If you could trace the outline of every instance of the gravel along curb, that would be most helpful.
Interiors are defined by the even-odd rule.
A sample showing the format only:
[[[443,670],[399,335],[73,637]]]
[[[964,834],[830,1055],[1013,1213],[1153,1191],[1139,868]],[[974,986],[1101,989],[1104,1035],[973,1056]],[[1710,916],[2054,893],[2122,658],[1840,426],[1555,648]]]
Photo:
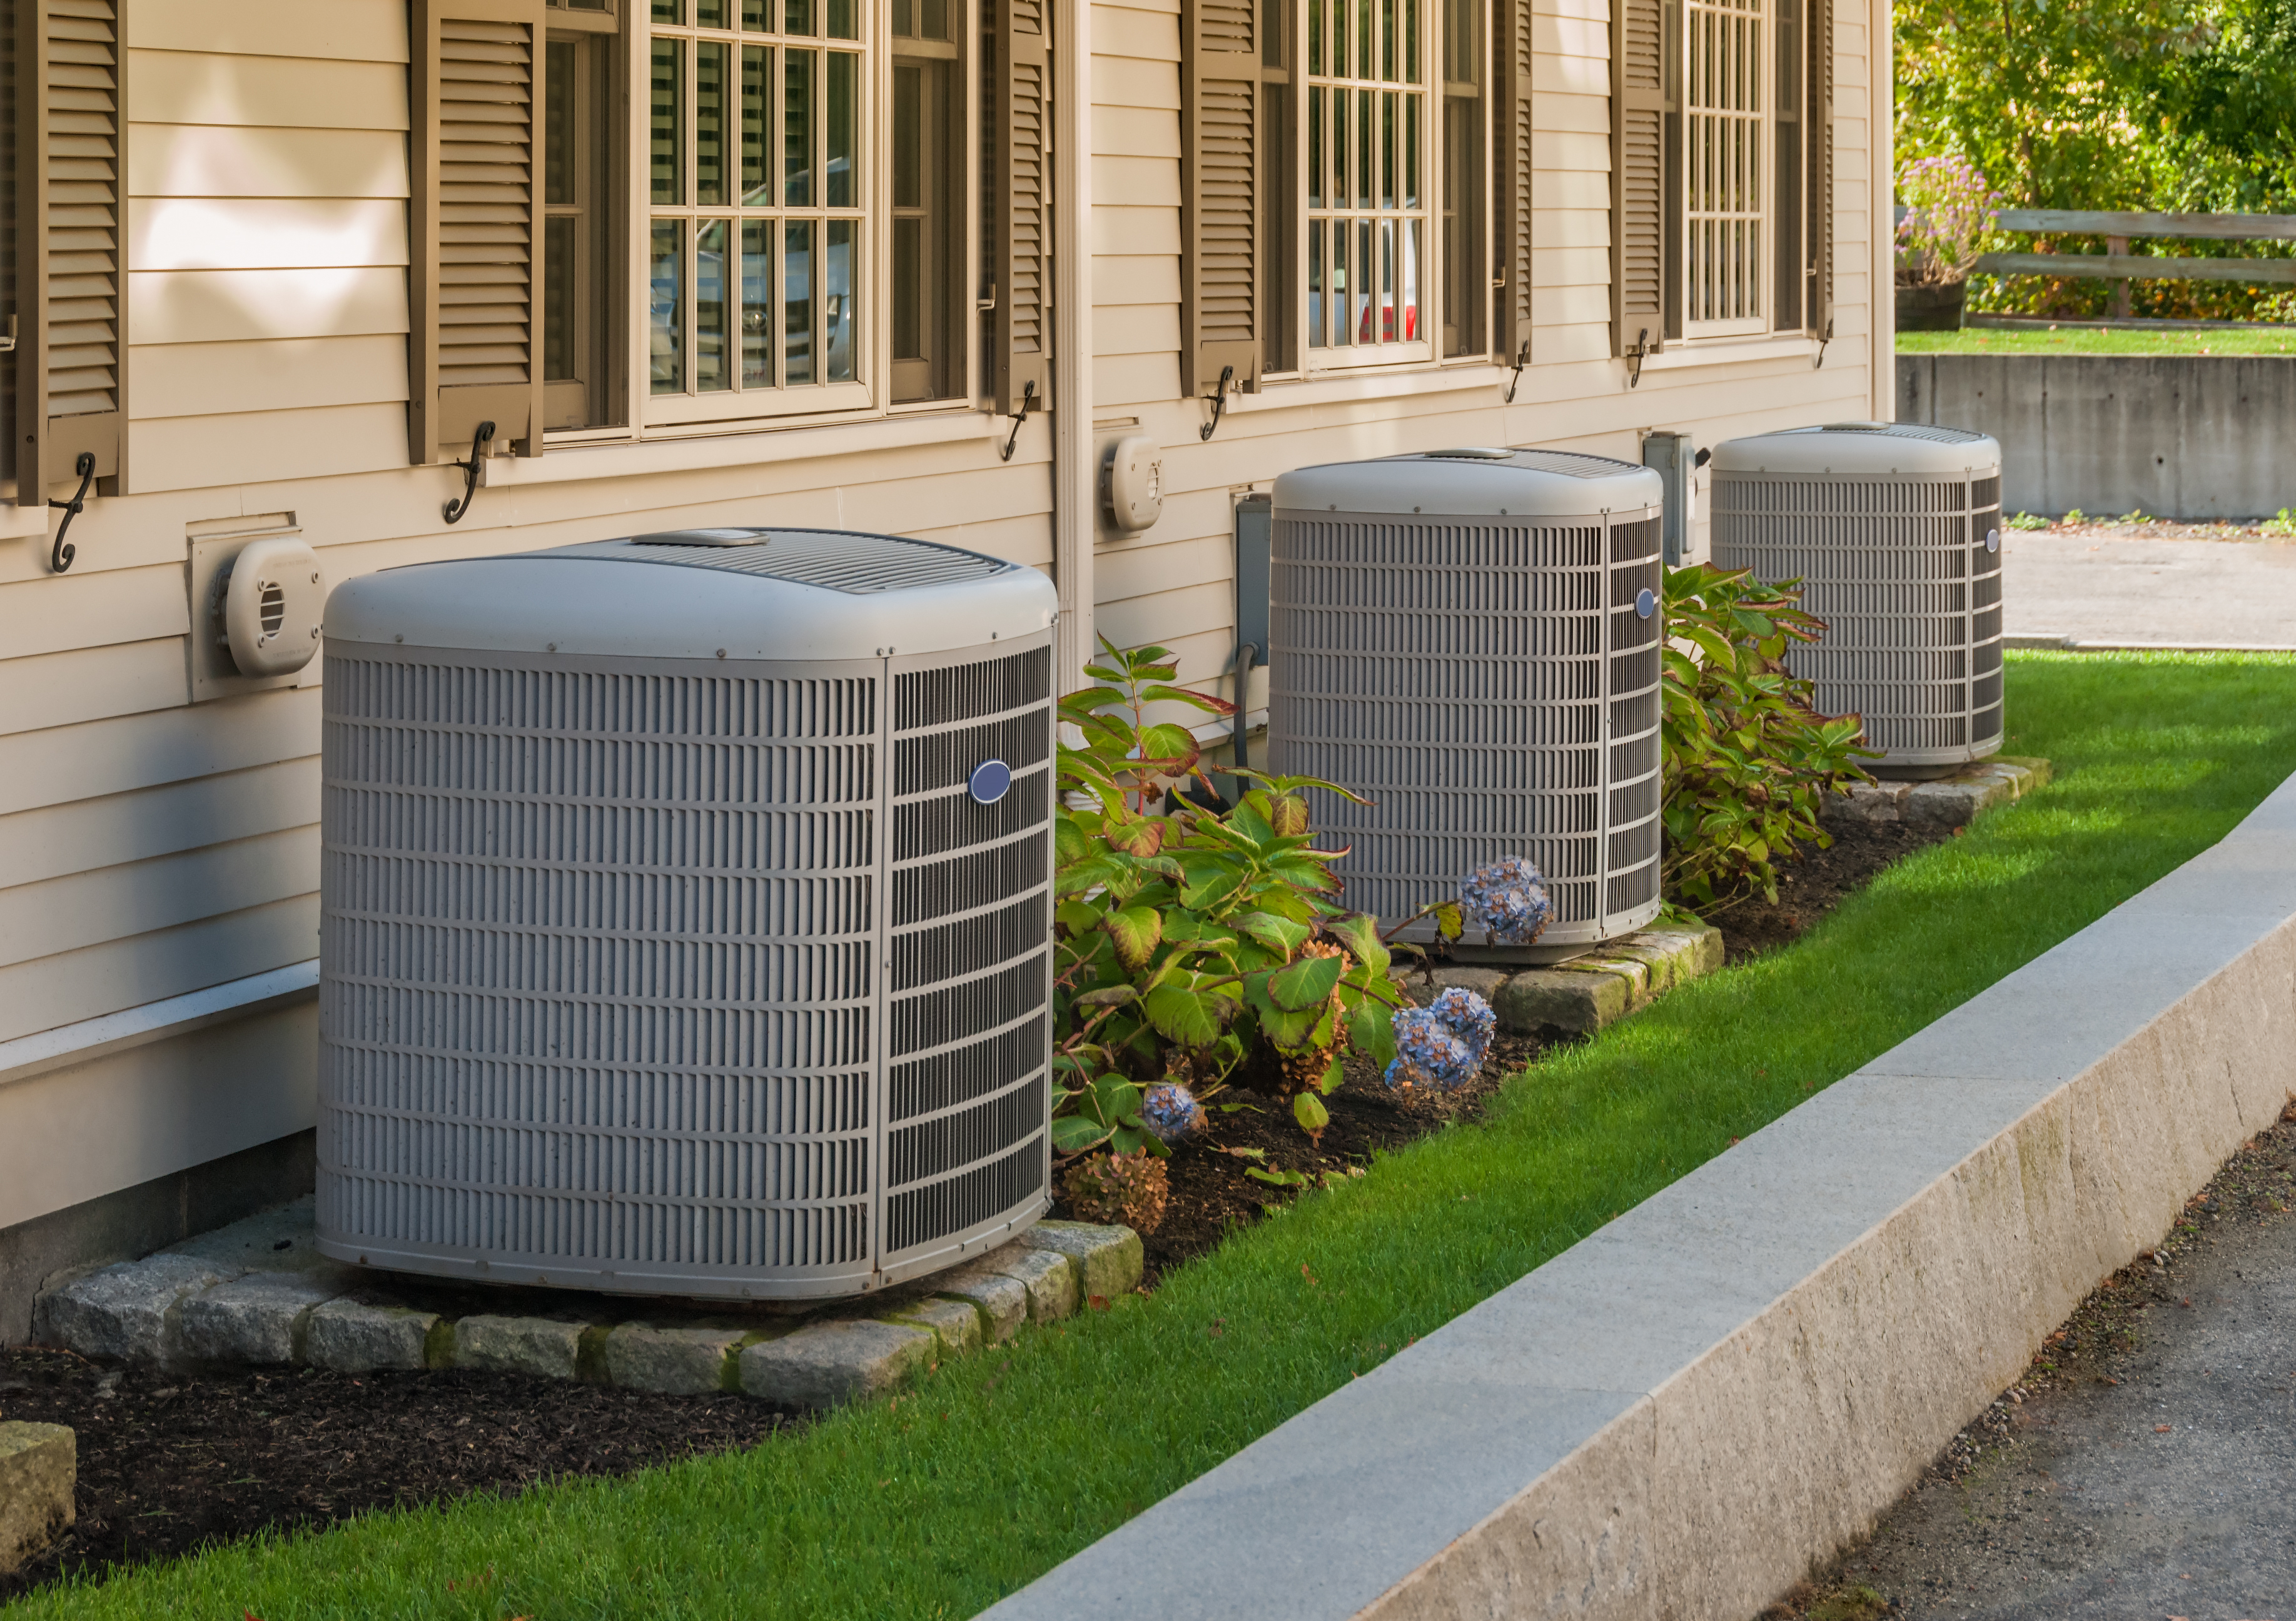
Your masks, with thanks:
[[[1619,1618],[1751,1616],[1862,1535],[1968,1422],[1984,1412],[2096,1283],[2158,1243],[2220,1164],[2296,1097],[2296,777],[2222,841],[2084,930],[1193,1482],[988,1612],[997,1621],[1059,1621],[1153,1613],[1162,1621],[1528,1615]]]
[[[348,1373],[462,1367],[590,1382],[675,1395],[739,1390],[786,1405],[823,1408],[885,1389],[916,1368],[1008,1339],[1024,1323],[1064,1318],[1092,1300],[1129,1293],[1144,1276],[1143,1244],[1129,1228],[1047,1221],[962,1267],[881,1295],[826,1303],[809,1312],[686,1307],[673,1300],[637,1303],[555,1291],[440,1286],[337,1265],[317,1258],[308,1197],[148,1257],[56,1279],[35,1304],[40,1339],[95,1359],[172,1366],[302,1364]]]

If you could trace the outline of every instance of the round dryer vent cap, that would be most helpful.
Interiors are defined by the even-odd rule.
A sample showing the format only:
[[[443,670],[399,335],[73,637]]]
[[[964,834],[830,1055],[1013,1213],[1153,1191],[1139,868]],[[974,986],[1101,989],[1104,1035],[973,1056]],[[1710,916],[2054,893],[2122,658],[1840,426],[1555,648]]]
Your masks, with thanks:
[[[299,540],[282,537],[253,541],[232,557],[222,594],[221,610],[225,637],[233,662],[242,675],[265,676],[291,674],[309,664],[319,645],[326,593],[319,563],[313,548]]]

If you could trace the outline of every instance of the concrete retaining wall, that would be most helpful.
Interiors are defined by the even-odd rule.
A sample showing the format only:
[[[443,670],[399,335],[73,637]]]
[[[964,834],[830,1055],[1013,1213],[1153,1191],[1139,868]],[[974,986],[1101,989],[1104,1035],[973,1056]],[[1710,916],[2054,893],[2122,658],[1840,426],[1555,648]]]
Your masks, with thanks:
[[[2116,516],[2140,509],[2151,515],[2187,520],[2252,519],[2296,504],[2296,471],[2287,450],[2296,429],[2296,356],[2141,356],[1953,354],[1897,356],[1897,420],[1960,427],[1992,434],[2003,444],[2005,510],[2060,515],[2072,509]]]
[[[2159,1240],[2221,1161],[2296,1095],[2296,778],[2222,843],[1952,1013],[1222,1464],[989,1612],[998,1621],[1126,1616],[1314,1620],[1562,1616],[1698,1621],[1751,1617],[1886,1509],[1955,1433],[2023,1371],[2042,1339],[2100,1280]]]

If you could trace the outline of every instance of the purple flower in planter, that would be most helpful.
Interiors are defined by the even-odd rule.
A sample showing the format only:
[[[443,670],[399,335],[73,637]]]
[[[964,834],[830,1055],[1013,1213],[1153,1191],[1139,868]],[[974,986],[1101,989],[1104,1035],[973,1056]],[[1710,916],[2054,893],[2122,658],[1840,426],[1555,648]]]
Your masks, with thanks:
[[[1139,1109],[1139,1119],[1160,1140],[1168,1144],[1187,1140],[1202,1129],[1207,1119],[1201,1106],[1185,1085],[1168,1082],[1148,1087]]]
[[[1482,998],[1461,987],[1444,991],[1428,1008],[1402,1010],[1392,1019],[1397,1053],[1383,1077],[1390,1088],[1414,1087],[1449,1092],[1472,1082],[1479,1071],[1495,1030],[1495,1015]]]
[[[1552,918],[1553,906],[1538,870],[1526,858],[1510,856],[1476,870],[1462,880],[1460,895],[1463,910],[1487,930],[1493,943],[1526,946],[1536,941]]]

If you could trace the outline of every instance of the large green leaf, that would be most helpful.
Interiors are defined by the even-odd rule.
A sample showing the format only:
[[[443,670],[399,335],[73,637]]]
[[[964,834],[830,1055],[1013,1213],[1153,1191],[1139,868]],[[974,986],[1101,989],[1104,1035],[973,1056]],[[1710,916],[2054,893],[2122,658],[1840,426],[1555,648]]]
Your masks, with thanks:
[[[1303,1090],[1294,1095],[1292,1101],[1295,1118],[1301,1127],[1312,1135],[1321,1133],[1330,1123],[1329,1112],[1319,1096],[1314,1091]]]
[[[1337,984],[1344,965],[1339,955],[1305,957],[1268,978],[1268,995],[1281,1008],[1296,1011],[1315,1008],[1327,1001]]]
[[[1162,916],[1152,908],[1128,907],[1104,914],[1100,927],[1108,934],[1120,960],[1128,969],[1136,971],[1147,965],[1162,937]]]
[[[1396,1052],[1392,1025],[1392,1012],[1389,1008],[1376,1003],[1364,1007],[1350,1021],[1349,1029],[1355,1049],[1383,1071],[1393,1060]]]
[[[1194,1049],[1210,1045],[1219,1034],[1217,1002],[1210,995],[1175,985],[1166,985],[1151,991],[1145,999],[1144,1011],[1156,1030],[1183,1048]]]
[[[1332,921],[1327,926],[1330,931],[1342,940],[1362,966],[1374,976],[1385,976],[1392,958],[1388,947],[1380,938],[1374,919],[1359,913],[1352,913]]]
[[[1259,911],[1235,917],[1232,921],[1235,927],[1288,957],[1308,941],[1313,931],[1311,926],[1302,921]]]
[[[1081,1115],[1066,1115],[1054,1119],[1052,1126],[1053,1146],[1062,1155],[1072,1155],[1085,1151],[1107,1140],[1111,1131],[1111,1126]]]

